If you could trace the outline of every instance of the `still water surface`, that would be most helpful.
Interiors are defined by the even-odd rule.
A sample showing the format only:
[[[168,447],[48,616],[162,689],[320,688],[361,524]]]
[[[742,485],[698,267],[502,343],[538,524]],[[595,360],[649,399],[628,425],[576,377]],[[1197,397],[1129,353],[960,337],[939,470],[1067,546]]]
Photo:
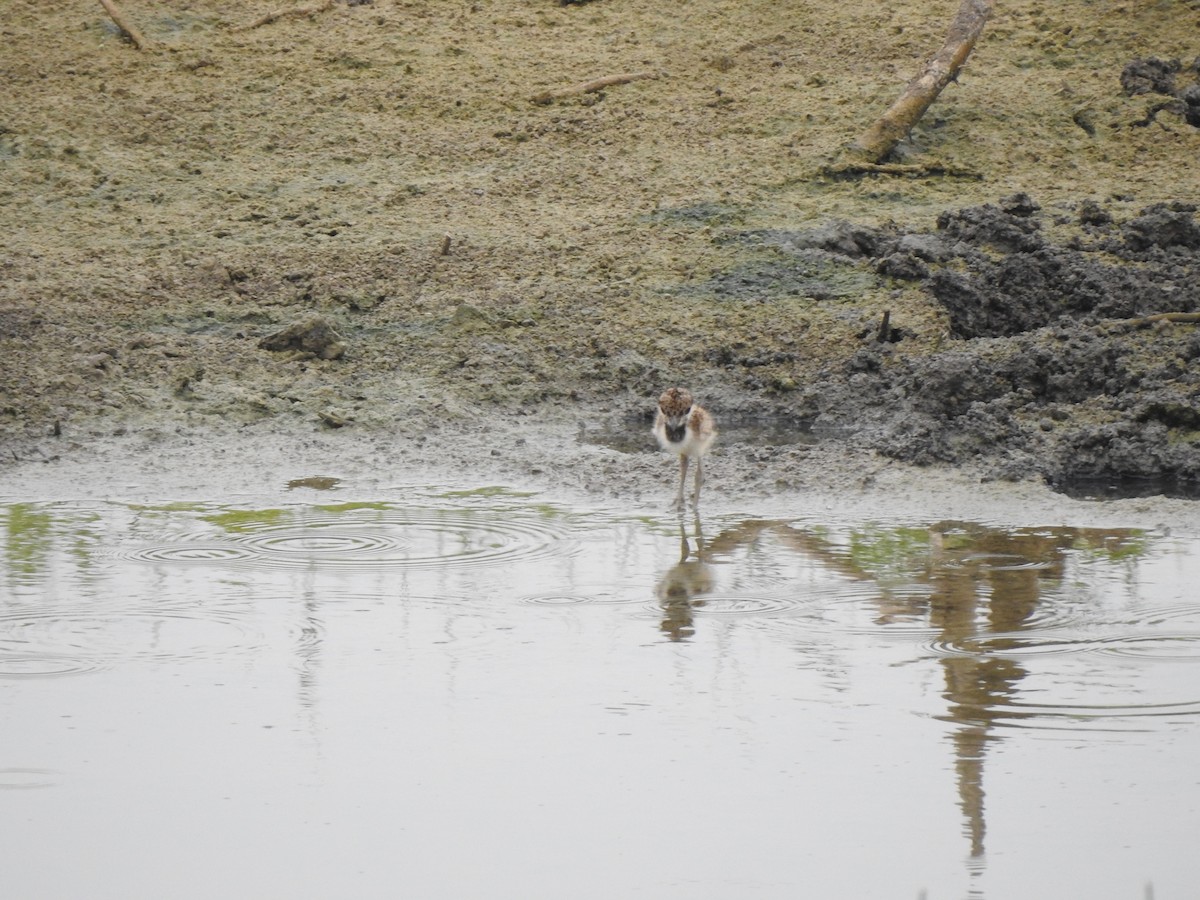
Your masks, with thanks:
[[[1035,527],[1012,530],[964,522],[831,524],[814,518],[652,517],[550,506],[508,491],[449,493],[415,489],[387,502],[342,502],[315,479],[271,509],[230,504],[0,503],[0,824],[5,850],[0,892],[5,898],[771,898],[1190,898],[1200,880],[1200,541],[1155,532]]]

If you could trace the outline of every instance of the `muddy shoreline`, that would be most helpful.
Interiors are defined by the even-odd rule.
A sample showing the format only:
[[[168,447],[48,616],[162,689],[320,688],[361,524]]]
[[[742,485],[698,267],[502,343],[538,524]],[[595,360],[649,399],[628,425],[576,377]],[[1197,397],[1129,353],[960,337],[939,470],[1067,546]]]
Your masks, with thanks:
[[[484,497],[492,490],[527,492],[531,501],[578,511],[669,519],[678,515],[672,506],[676,465],[654,447],[648,431],[625,434],[629,441],[645,440],[641,449],[615,449],[593,441],[582,422],[556,421],[502,421],[486,435],[468,426],[443,427],[439,434],[423,440],[352,429],[328,430],[273,422],[250,426],[207,425],[193,432],[152,430],[89,439],[85,444],[40,443],[34,457],[7,465],[1,497],[9,501],[213,502],[214,497],[237,507],[398,500],[441,491],[451,498]],[[837,441],[777,446],[725,441],[713,449],[699,515],[844,523],[928,524],[943,521],[976,522],[998,527],[1057,526],[1140,528],[1164,533],[1197,534],[1196,501],[1158,496],[1099,501],[1068,498],[1034,478],[1020,482],[997,480],[980,466],[912,465]],[[689,523],[697,514],[691,506],[681,515]]]

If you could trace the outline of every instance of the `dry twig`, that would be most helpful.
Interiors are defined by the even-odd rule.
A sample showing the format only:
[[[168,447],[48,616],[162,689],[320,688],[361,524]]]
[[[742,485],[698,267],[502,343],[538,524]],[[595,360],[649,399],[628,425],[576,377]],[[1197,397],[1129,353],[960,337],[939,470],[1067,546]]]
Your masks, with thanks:
[[[881,163],[909,133],[946,85],[953,81],[971,53],[991,11],[993,0],[962,0],[959,10],[951,24],[943,47],[929,60],[920,74],[910,82],[902,94],[882,116],[845,149],[846,155],[860,162]]]
[[[908,164],[878,164],[854,162],[842,162],[829,165],[821,169],[821,173],[831,178],[843,180],[859,179],[874,175],[911,178],[948,177],[976,180],[981,180],[983,176],[977,171],[937,162],[929,162],[916,165]]]
[[[549,104],[556,100],[571,96],[599,91],[607,87],[624,84],[638,80],[658,78],[656,74],[649,72],[640,72],[606,76],[558,90],[542,92],[532,97],[531,101],[536,104],[545,105]]]
[[[884,311],[877,333],[876,338],[876,343],[885,343],[890,342],[892,330],[890,324],[890,309]]]
[[[150,45],[139,29],[130,22],[112,0],[99,0],[102,6],[117,26],[134,45],[139,50],[148,50]]]
[[[248,31],[271,23],[283,18],[313,16],[331,9],[335,4],[335,0],[325,0],[321,4],[309,7],[301,7],[278,10],[267,14],[248,24],[236,28],[237,31]]]

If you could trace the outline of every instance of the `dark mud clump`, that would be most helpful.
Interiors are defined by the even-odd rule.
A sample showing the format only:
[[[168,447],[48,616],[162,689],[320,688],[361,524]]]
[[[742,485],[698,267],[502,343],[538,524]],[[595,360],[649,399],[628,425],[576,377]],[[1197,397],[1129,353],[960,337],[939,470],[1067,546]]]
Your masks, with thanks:
[[[1118,229],[1102,225],[1089,226],[1090,233],[1063,247],[1052,244],[1041,234],[1040,223],[1026,208],[1011,212],[989,205],[941,215],[937,226],[945,239],[954,242],[954,256],[965,265],[963,269],[938,271],[928,280],[928,289],[949,312],[954,335],[965,338],[1018,335],[1057,322],[1093,322],[1101,318],[1128,318],[1161,312],[1194,310],[1200,302],[1200,283],[1196,279],[1196,250],[1200,250],[1200,230],[1193,216],[1194,206],[1181,204],[1174,207],[1155,205]],[[1098,213],[1091,205],[1084,212],[1093,221]]]
[[[331,322],[323,316],[311,315],[263,338],[258,343],[259,348],[275,352],[292,351],[327,360],[333,360],[344,356],[346,345],[341,336]]]
[[[1121,73],[1120,82],[1123,90],[1129,96],[1151,93],[1170,95],[1175,94],[1175,78],[1181,67],[1179,60],[1164,60],[1152,58],[1136,59],[1127,64]]]
[[[1200,56],[1186,69],[1178,59],[1165,60],[1151,57],[1136,59],[1128,63],[1123,70],[1120,77],[1121,86],[1127,96],[1158,95],[1175,98],[1169,101],[1156,103],[1148,108],[1146,118],[1133,124],[1144,127],[1153,123],[1158,113],[1165,110],[1182,116],[1188,125],[1200,128]],[[1182,84],[1183,78],[1190,78],[1191,84]]]
[[[1157,204],[1122,222],[1093,200],[1051,220],[1024,194],[1003,201],[944,213],[932,233],[876,231],[864,237],[861,227],[833,229],[853,238],[833,251],[865,258],[888,278],[916,280],[945,308],[951,325],[941,348],[929,355],[905,355],[900,344],[869,334],[840,370],[827,370],[805,396],[808,416],[817,426],[855,427],[860,440],[893,457],[922,464],[984,462],[1000,478],[1042,477],[1055,484],[1086,477],[1137,477],[1187,481],[1200,480],[1200,325],[1189,314],[1200,312],[1200,227],[1192,203]],[[828,243],[828,230],[810,237]]]

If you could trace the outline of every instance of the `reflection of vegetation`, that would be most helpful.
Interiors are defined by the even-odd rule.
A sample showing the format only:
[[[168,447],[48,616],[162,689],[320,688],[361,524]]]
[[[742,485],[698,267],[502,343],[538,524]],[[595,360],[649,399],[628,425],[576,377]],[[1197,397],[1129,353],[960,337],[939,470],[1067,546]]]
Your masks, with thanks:
[[[51,565],[49,558],[55,547],[57,537],[65,536],[65,550],[82,570],[91,567],[94,555],[93,547],[97,533],[95,526],[100,517],[94,510],[64,510],[52,504],[18,503],[0,509],[4,524],[3,559],[8,577],[26,581],[45,573]]]
[[[331,515],[335,515],[365,510],[375,512],[385,512],[394,508],[391,503],[358,501],[335,504],[330,504],[315,506],[314,510]]]
[[[916,528],[886,528],[870,525],[867,529],[851,531],[850,540],[849,559],[856,568],[878,579],[889,579],[898,576],[910,576],[926,568],[930,547],[930,533],[928,529]]]
[[[280,509],[252,510],[237,510],[227,509],[220,512],[201,516],[202,519],[228,532],[236,532],[252,530],[260,526],[278,524],[291,514],[287,511]]]
[[[50,547],[53,524],[52,514],[27,503],[9,505],[5,519],[5,551],[11,573],[20,576],[30,577],[43,569]]]
[[[178,501],[168,503],[151,505],[135,504],[130,504],[127,508],[135,513],[144,514],[180,512],[199,512],[209,508],[211,504],[188,501]]]
[[[1135,559],[1144,555],[1148,549],[1148,540],[1144,533],[1134,531],[1113,533],[1099,532],[1081,532],[1073,548],[1095,558],[1104,558],[1115,561]]]
[[[947,651],[939,661],[945,680],[946,720],[954,723],[953,743],[960,804],[973,860],[984,858],[986,833],[984,766],[989,745],[998,739],[994,731],[998,721],[1037,714],[1014,710],[1013,700],[1028,672],[1021,661],[1000,655],[1004,649],[1021,645],[1014,633],[1036,628],[1047,585],[1063,581],[1071,554],[1128,565],[1146,553],[1149,541],[1143,532],[1125,529],[1050,528],[1001,530],[969,523],[941,522],[924,529],[869,527],[856,529],[840,537],[827,530],[774,526],[785,545],[847,577],[872,582],[880,588],[876,623],[884,627],[898,620],[925,622],[937,632],[937,645]],[[907,581],[920,590],[888,597],[889,581]]]
[[[182,520],[189,517],[180,514],[195,514],[195,519],[209,523],[225,531],[235,532],[248,530],[252,526],[278,523],[286,513],[282,510],[242,510],[216,506],[211,503],[191,501],[178,501],[159,504],[130,504],[125,507],[146,523],[161,522],[167,525],[176,525]]]
[[[1071,550],[1093,558],[1115,561],[1135,559],[1146,553],[1149,539],[1143,532],[1129,529],[1096,529],[1070,528],[1001,530],[962,522],[940,522],[925,528],[868,526],[851,530],[840,539],[827,529],[812,527],[796,533],[806,535],[803,542],[811,551],[821,547],[821,556],[838,559],[841,567],[857,576],[883,582],[899,577],[918,578],[929,571],[931,559],[942,562],[954,558],[961,565],[982,561],[992,554],[1019,558],[1028,563],[1039,564],[1052,571],[1060,571],[1063,554]]]
[[[1143,532],[1132,530],[1075,529],[1071,528],[998,530],[962,523],[940,523],[929,528],[885,527],[874,525],[849,531],[847,557],[857,570],[877,578],[898,575],[910,576],[925,569],[932,546],[931,535],[936,535],[937,551],[942,554],[976,551],[1006,552],[1024,556],[1031,562],[1044,561],[1067,550],[1079,551],[1091,557],[1116,561],[1140,557],[1148,550],[1148,540]],[[817,529],[809,529],[811,534],[820,534]]]
[[[200,519],[230,533],[261,530],[268,527],[285,525],[290,522],[303,523],[306,514],[316,514],[333,518],[361,514],[402,514],[409,506],[390,502],[368,501],[347,501],[347,502],[288,508],[264,509],[233,509],[227,508],[201,515]],[[539,513],[544,519],[562,515],[562,510],[547,504],[526,504],[519,505],[489,506],[486,511],[503,512],[517,509]],[[454,492],[453,496],[463,499],[474,497],[499,497],[519,499],[528,495],[500,488],[496,489],[486,488],[479,491]]]

